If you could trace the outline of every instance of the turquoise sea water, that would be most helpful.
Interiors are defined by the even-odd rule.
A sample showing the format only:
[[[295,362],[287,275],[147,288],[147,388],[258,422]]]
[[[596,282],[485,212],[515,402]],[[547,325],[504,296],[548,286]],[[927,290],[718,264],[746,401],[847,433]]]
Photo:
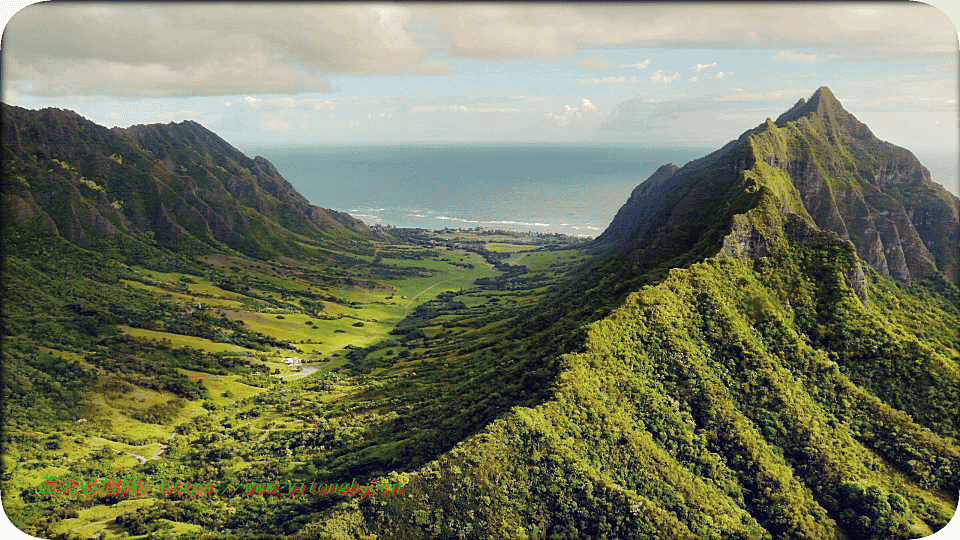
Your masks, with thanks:
[[[669,162],[681,166],[722,146],[719,142],[713,146],[569,145],[558,144],[536,145],[385,145],[318,147],[239,147],[249,157],[260,155],[271,161],[288,181],[314,205],[346,212],[367,223],[431,229],[479,227],[525,231],[555,232],[583,236],[597,236],[605,229],[633,189],[660,166]],[[956,154],[921,150],[915,153],[930,170],[934,178],[956,194]]]
[[[367,223],[431,229],[475,227],[597,236],[604,230],[634,188],[662,165],[671,162],[681,166],[720,147],[563,145],[410,145],[315,147],[238,147],[249,156],[261,155],[273,163],[284,177],[314,205],[345,211]]]

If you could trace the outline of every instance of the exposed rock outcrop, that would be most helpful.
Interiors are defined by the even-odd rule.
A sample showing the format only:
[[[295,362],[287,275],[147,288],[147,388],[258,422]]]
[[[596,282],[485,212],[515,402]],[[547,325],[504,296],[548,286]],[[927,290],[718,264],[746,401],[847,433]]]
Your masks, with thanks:
[[[694,253],[699,257],[720,253],[730,256],[762,257],[771,254],[783,232],[784,216],[792,215],[815,228],[836,233],[839,240],[851,242],[858,256],[882,275],[903,283],[940,273],[951,282],[960,282],[960,200],[932,181],[928,170],[907,150],[877,139],[869,128],[844,109],[828,88],[820,87],[809,100],[801,99],[774,122],[770,119],[713,154],[679,168],[664,166],[638,187],[597,242],[620,247],[633,261],[676,261],[681,253]],[[862,268],[859,276],[850,276],[851,284],[862,280]]]

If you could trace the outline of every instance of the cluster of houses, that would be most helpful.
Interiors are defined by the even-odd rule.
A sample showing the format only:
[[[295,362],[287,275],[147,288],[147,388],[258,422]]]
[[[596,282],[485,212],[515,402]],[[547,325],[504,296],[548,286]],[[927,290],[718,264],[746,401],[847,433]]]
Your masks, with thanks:
[[[294,366],[298,366],[302,365],[302,360],[298,357],[288,357],[283,359],[283,362],[288,365],[292,367]]]

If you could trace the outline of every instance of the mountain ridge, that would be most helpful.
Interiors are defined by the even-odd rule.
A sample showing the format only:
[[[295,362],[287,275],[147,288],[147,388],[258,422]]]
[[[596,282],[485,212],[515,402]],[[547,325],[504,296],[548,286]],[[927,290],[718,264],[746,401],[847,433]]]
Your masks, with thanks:
[[[942,528],[956,512],[956,491],[960,483],[960,449],[957,445],[960,348],[957,288],[936,272],[910,274],[897,282],[862,261],[855,242],[818,223],[821,213],[806,206],[817,193],[796,183],[782,165],[804,158],[836,194],[869,183],[861,176],[837,179],[837,166],[856,162],[839,147],[853,139],[873,144],[872,133],[846,118],[826,90],[796,105],[780,127],[771,119],[712,153],[679,168],[667,163],[634,190],[608,229],[595,242],[600,259],[547,306],[561,305],[538,322],[546,324],[581,309],[592,315],[615,307],[578,330],[583,342],[559,358],[563,364],[546,401],[534,407],[516,407],[435,460],[414,471],[389,473],[418,496],[347,504],[292,537],[297,539],[425,536],[435,538],[529,537],[546,538],[783,538],[836,539],[919,538]],[[895,160],[904,154],[878,143]],[[790,147],[813,137],[817,145]]]
[[[345,214],[313,206],[262,157],[249,158],[195,121],[107,129],[73,112],[57,109],[29,110],[3,104],[4,166],[7,173],[3,188],[6,209],[17,222],[38,218],[69,240],[86,246],[122,231],[139,238],[147,232],[153,236],[146,242],[196,253],[228,250],[260,258],[307,253],[303,246],[320,240],[332,242],[361,241],[371,233],[362,222]]]
[[[770,119],[714,153],[707,168],[695,161],[675,171],[668,187],[656,173],[642,200],[631,197],[597,241],[601,245],[627,241],[624,249],[633,260],[652,255],[648,247],[667,237],[675,237],[668,216],[680,211],[680,223],[707,222],[709,230],[729,228],[735,215],[748,211],[750,195],[765,187],[773,191],[781,210],[799,215],[820,229],[835,232],[843,241],[852,240],[858,255],[881,274],[904,284],[939,273],[954,284],[960,281],[960,248],[956,247],[960,231],[960,200],[930,179],[929,171],[907,150],[877,139],[869,128],[844,109],[828,87],[821,87],[807,100],[801,99],[774,122]],[[686,193],[696,194],[697,185],[727,192],[728,196],[719,198],[720,211],[685,211],[681,203],[696,204]],[[762,232],[739,232],[744,237],[766,238]],[[729,242],[716,251],[734,255]],[[716,237],[711,239],[711,248],[721,244]],[[657,218],[642,220],[640,216],[652,216],[655,209]],[[657,222],[667,217],[667,227]],[[705,238],[697,234],[694,242]],[[683,246],[691,247],[689,238]],[[714,255],[707,250],[702,255]]]
[[[454,290],[416,308],[386,341],[348,352],[344,370],[276,388],[240,408],[209,406],[218,413],[181,426],[161,461],[150,461],[144,470],[210,479],[265,474],[258,482],[342,482],[352,478],[404,485],[403,497],[276,497],[273,512],[263,513],[264,499],[247,496],[229,502],[237,512],[221,512],[225,501],[201,496],[119,513],[116,523],[151,531],[183,523],[205,538],[257,535],[265,529],[288,538],[792,538],[827,539],[914,538],[935,532],[955,514],[960,480],[960,333],[960,292],[939,274],[898,284],[858,258],[854,242],[817,223],[822,213],[803,198],[870,191],[860,169],[838,177],[852,163],[878,178],[865,146],[851,146],[845,118],[824,93],[796,120],[766,122],[683,168],[667,163],[633,192],[612,225],[589,251],[551,256],[587,261],[554,287],[496,257],[507,277],[487,279],[503,312],[460,319],[476,289]],[[147,301],[143,290],[125,287],[121,256],[149,245],[149,233],[126,233],[167,220],[189,240],[159,239],[187,257],[223,244],[203,241],[207,207],[240,208],[222,224],[240,235],[263,222],[276,234],[252,236],[251,254],[292,247],[280,221],[285,208],[302,208],[266,162],[238,157],[192,122],[138,127],[129,133],[64,121],[49,126],[66,145],[37,129],[12,130],[18,142],[4,153],[4,206],[16,220],[6,220],[4,286],[18,313],[4,312],[4,333],[22,341],[10,366],[19,369],[20,418],[29,426],[37,399],[60,395],[44,375],[82,389],[85,368],[36,351],[33,341],[57,348],[89,345],[82,358],[99,366],[151,368],[158,356],[121,348],[116,324],[175,330],[188,322],[227,325],[190,303],[175,310]],[[79,248],[57,236],[34,234],[38,225],[52,231],[76,225],[93,247],[102,247],[97,215],[120,236],[136,240],[109,253]],[[239,268],[209,266],[195,276],[234,290],[241,282]],[[293,294],[270,302],[269,320],[304,321]],[[56,425],[23,449],[31,459],[43,448],[65,459]],[[827,187],[817,192],[790,176],[791,163],[800,163]],[[203,384],[178,372],[174,387],[193,400]],[[63,408],[64,420],[76,417],[83,395],[77,390]],[[919,208],[926,201],[921,174],[914,202],[902,188],[894,194]],[[211,366],[169,363],[192,370],[222,367],[219,355],[200,358]],[[349,242],[350,235],[296,237],[297,241]],[[524,260],[539,275],[550,260],[534,255]],[[331,299],[325,293],[299,298],[301,308]],[[897,159],[900,154],[862,134],[860,139]],[[52,509],[62,523],[80,503]],[[507,295],[515,288],[531,291],[515,303]],[[836,214],[849,223],[847,205],[836,204]],[[170,200],[173,185],[185,188],[187,195]],[[272,279],[278,269],[265,264],[261,276]],[[192,282],[170,275],[182,292]]]

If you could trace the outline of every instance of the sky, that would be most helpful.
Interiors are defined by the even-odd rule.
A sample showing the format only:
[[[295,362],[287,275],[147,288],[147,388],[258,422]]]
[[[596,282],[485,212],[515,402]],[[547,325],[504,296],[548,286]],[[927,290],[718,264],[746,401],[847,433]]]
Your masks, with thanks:
[[[56,107],[73,110],[106,127],[194,119],[236,145],[321,145],[408,142],[558,142],[723,143],[781,113],[824,84],[880,138],[908,148],[955,152],[958,147],[958,31],[944,12],[920,3],[690,4],[390,4],[120,3],[36,3],[17,12],[6,26],[3,39],[2,101],[29,108]]]

